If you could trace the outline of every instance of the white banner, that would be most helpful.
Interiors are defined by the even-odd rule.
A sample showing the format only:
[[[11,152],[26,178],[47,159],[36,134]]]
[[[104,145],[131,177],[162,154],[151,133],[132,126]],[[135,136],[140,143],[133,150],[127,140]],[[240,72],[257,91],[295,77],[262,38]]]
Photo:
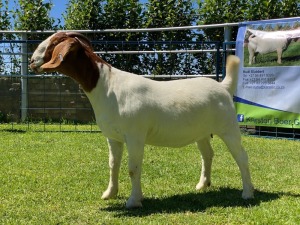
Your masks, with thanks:
[[[241,58],[241,65],[239,73],[239,80],[235,99],[239,123],[246,125],[267,126],[296,128],[300,128],[300,31],[300,17],[286,19],[248,22],[240,24],[237,38],[236,53]]]

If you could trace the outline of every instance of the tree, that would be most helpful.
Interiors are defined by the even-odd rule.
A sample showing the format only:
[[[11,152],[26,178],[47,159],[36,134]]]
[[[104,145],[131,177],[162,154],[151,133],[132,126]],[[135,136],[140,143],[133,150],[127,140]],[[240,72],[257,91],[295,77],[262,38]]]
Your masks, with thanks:
[[[192,1],[180,0],[169,0],[165,1],[153,0],[149,0],[147,4],[147,8],[145,16],[145,27],[150,28],[185,26],[191,26],[195,21],[195,9],[193,8]],[[152,72],[152,74],[172,74],[188,72],[190,67],[193,62],[192,58],[185,58],[187,54],[174,54],[165,53],[161,54],[157,54],[143,58],[144,63],[148,66],[147,70]],[[191,31],[185,30],[183,31],[155,32],[148,33],[146,39],[150,42],[152,50],[165,50],[163,51],[178,49],[183,49],[187,48],[187,43],[193,39],[196,35]],[[177,44],[169,45],[168,41],[181,41]]]
[[[300,6],[299,1],[291,0],[250,0],[250,3],[251,7],[249,7],[246,16],[245,20],[259,20],[272,19],[283,18],[294,17],[299,16],[300,12]]]
[[[198,0],[199,8],[199,19],[198,24],[212,24],[225,23],[247,21],[251,21],[271,19],[282,18],[294,17],[299,16],[300,12],[300,5],[297,1],[293,0],[235,0],[231,1],[223,0]],[[205,31],[206,39],[211,40],[217,40],[224,41],[224,30],[219,28],[217,29],[210,29]],[[235,39],[237,32],[237,27],[233,29],[232,38]]]
[[[8,7],[8,0],[5,0],[3,4],[3,2],[4,1],[0,0],[0,30],[5,30],[11,27],[10,20],[9,12]],[[2,36],[4,34],[0,34],[2,38]]]
[[[199,17],[198,24],[217,24],[234,22],[243,21],[247,14],[247,10],[249,9],[249,0],[235,0],[231,1],[223,0],[206,0],[202,1],[199,1]],[[205,37],[206,40],[223,41],[224,39],[224,28],[217,28],[215,29],[208,29],[204,31]],[[232,37],[236,37],[237,31],[234,27]]]
[[[107,0],[107,2],[104,6],[103,25],[102,25],[104,29],[121,29],[140,28],[144,26],[144,14],[143,5],[137,0]],[[140,50],[140,46],[138,44],[132,45],[125,44],[132,41],[136,43],[136,42],[144,40],[145,35],[143,33],[135,32],[117,33],[110,33],[105,36],[105,41],[121,41],[113,45],[107,46],[107,49],[111,51],[136,51]],[[112,63],[115,67],[131,72],[139,74],[143,74],[143,63],[141,60],[141,56],[137,54],[113,54],[109,55],[104,55],[104,59]]]
[[[29,1],[27,0],[18,0],[18,2],[15,1],[15,11],[12,11],[12,16],[14,20],[14,26],[15,30],[39,31],[50,30],[54,30],[59,28],[58,26],[54,26],[55,20],[53,17],[50,17],[50,12],[53,6],[52,1],[46,2],[42,0]],[[27,34],[27,40],[43,40],[50,34]],[[33,51],[36,47],[36,46],[29,46],[29,51]]]
[[[0,30],[9,30],[11,26],[10,21],[10,19],[8,7],[8,0],[5,0],[4,2],[1,0],[0,1]],[[6,73],[8,68],[4,62],[4,56],[0,55],[0,74],[4,74]],[[0,40],[11,39],[12,39],[12,35],[10,34],[8,34],[0,33]],[[1,46],[1,48],[8,48],[5,46]],[[3,49],[0,51],[4,52],[7,50]]]
[[[101,19],[101,14],[103,14],[102,3],[101,5],[102,0],[87,0],[83,1],[79,0],[69,0],[65,14],[63,15],[65,22],[65,29],[72,30],[70,29],[77,30],[93,30],[102,29],[99,26]]]
[[[15,6],[16,10],[13,12],[13,16],[15,23],[15,29],[18,30],[52,30],[55,19],[49,16],[53,5],[51,1],[44,3],[44,1],[42,0],[30,0],[32,1],[24,0],[19,0],[17,5],[16,0],[15,0],[16,8]]]

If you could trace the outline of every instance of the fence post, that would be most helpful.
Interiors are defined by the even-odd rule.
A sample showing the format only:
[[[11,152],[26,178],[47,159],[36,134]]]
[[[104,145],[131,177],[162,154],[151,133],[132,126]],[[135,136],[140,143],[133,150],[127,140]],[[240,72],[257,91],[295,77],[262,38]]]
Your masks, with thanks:
[[[230,44],[226,44],[227,43],[231,42],[232,34],[232,27],[229,26],[225,26],[224,29],[224,40],[223,44],[224,42],[226,46],[228,48],[226,48],[223,50],[228,50],[226,49],[229,48],[230,50],[232,46]],[[228,52],[224,51],[224,54],[226,60],[227,53]]]
[[[232,34],[232,27],[230,26],[225,26],[224,29],[224,34],[223,51],[224,49],[223,56],[223,62],[222,75],[222,79],[224,79],[226,75],[226,67],[227,51],[227,46],[230,50],[232,46],[227,43],[231,42]]]
[[[217,45],[217,49],[216,64],[216,79],[219,83],[220,81],[220,75],[219,77],[220,73],[219,75],[220,71],[220,42],[218,42]]]
[[[23,122],[25,121],[27,117],[28,101],[28,93],[27,86],[28,88],[27,77],[24,76],[27,75],[28,69],[27,47],[27,35],[26,33],[22,33],[21,36],[22,43],[21,44],[21,121]]]
[[[232,27],[230,26],[225,26],[224,29],[224,42],[230,42],[231,41],[232,33]]]

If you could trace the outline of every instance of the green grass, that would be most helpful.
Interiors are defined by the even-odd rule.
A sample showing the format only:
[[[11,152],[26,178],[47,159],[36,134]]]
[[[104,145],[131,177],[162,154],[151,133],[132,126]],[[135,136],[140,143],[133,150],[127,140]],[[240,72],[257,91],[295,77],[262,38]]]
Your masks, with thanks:
[[[125,203],[130,193],[130,184],[127,168],[127,154],[125,150],[120,177],[120,190],[118,198],[106,201],[101,200],[101,195],[108,183],[108,152],[105,139],[101,133],[77,132],[9,132],[1,131],[0,136],[0,224],[124,224],[299,224],[300,218],[300,150],[300,142],[296,141],[257,138],[244,136],[243,141],[245,147],[248,151],[253,180],[256,188],[255,199],[246,201],[241,198],[241,180],[237,166],[219,138],[213,137],[212,144],[215,150],[212,179],[212,187],[204,192],[195,192],[195,186],[198,181],[201,163],[199,153],[195,146],[191,145],[181,149],[162,148],[146,146],[145,153],[142,182],[145,198],[142,209],[130,210],[125,209]]]
[[[275,52],[264,54],[258,54],[256,58],[256,63],[249,65],[249,52],[247,47],[244,48],[244,67],[262,67],[283,66],[300,66],[300,57],[299,53],[300,49],[300,42],[293,42],[288,46],[287,50],[283,52],[282,57],[282,64],[278,64],[277,61],[277,52]]]

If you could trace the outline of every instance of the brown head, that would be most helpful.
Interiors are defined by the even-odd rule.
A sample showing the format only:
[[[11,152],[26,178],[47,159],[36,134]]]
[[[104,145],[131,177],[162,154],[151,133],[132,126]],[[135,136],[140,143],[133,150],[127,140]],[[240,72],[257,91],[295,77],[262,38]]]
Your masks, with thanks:
[[[31,60],[30,68],[37,73],[44,72],[52,72],[56,71],[71,77],[81,85],[85,91],[90,92],[97,84],[100,74],[97,63],[105,64],[110,67],[106,62],[93,53],[90,41],[82,34],[74,32],[60,32],[52,35],[42,42],[37,48],[33,54]]]

